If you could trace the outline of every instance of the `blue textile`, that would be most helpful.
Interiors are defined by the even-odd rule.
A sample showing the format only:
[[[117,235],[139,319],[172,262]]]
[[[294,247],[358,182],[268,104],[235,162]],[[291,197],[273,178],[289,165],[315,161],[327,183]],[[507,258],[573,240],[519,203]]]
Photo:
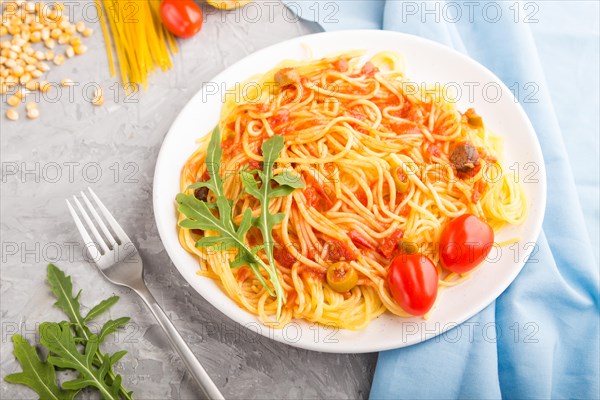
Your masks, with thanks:
[[[548,199],[543,231],[538,241],[539,250],[526,265],[515,281],[494,303],[460,326],[436,338],[417,345],[380,354],[370,395],[372,399],[525,398],[600,398],[599,375],[599,344],[600,334],[598,250],[599,210],[599,11],[598,2],[467,2],[359,1],[338,1],[339,8],[333,17],[322,11],[317,21],[327,30],[375,28],[399,31],[425,37],[455,48],[489,68],[509,87],[519,86],[518,97],[534,126],[540,141],[546,164],[548,183]],[[315,5],[320,4],[320,11],[328,10],[329,1],[294,2],[292,8],[304,17],[314,15]]]

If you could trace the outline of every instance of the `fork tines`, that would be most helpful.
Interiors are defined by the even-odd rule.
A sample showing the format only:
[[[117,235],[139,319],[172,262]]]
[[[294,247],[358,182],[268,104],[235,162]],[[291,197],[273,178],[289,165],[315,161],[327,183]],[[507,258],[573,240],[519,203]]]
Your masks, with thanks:
[[[94,200],[95,206],[91,202],[85,192],[79,192],[85,204],[85,208],[77,197],[73,195],[73,201],[77,208],[85,223],[85,225],[67,198],[66,202],[70,212],[90,254],[94,260],[114,250],[120,245],[131,242],[128,236],[90,187],[88,189],[89,193]],[[107,221],[114,235],[109,230],[104,220]],[[97,210],[98,208],[104,219],[101,218]],[[90,235],[90,230],[94,240]],[[99,232],[98,227],[102,233]]]

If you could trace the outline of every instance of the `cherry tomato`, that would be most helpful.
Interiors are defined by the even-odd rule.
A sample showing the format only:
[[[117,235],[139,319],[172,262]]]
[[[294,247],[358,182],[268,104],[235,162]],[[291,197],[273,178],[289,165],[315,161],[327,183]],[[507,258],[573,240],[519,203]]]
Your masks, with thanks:
[[[438,273],[432,261],[426,256],[419,254],[400,254],[393,260],[388,272],[387,279],[393,296],[397,303],[407,312],[413,315],[419,316],[424,314],[431,309],[437,296],[438,288]]]
[[[160,13],[161,19],[166,28],[173,34],[178,37],[187,38],[192,36],[199,32],[202,26],[203,20],[202,13],[199,7],[195,4],[193,0],[162,0],[160,7]]]
[[[465,214],[449,222],[442,232],[440,240],[440,257],[442,265],[447,269],[453,272],[459,273],[463,273],[471,270],[482,262],[489,253],[494,243],[494,233],[491,227],[485,222],[473,215],[469,214]]]

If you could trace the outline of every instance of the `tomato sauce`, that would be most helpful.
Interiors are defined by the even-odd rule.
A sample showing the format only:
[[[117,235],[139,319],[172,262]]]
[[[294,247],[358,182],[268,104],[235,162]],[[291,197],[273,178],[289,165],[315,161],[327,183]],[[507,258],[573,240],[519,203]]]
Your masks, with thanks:
[[[278,243],[273,247],[273,255],[275,260],[283,267],[289,270],[294,264],[298,260],[290,253],[289,249],[282,245]]]
[[[398,243],[402,238],[405,232],[401,229],[397,229],[389,236],[383,239],[382,240],[378,248],[379,252],[384,256],[389,259],[393,257],[398,250]]]
[[[371,250],[375,250],[375,248],[363,235],[358,232],[354,230],[352,230],[347,233],[351,240],[352,240],[353,244],[360,248]]]
[[[326,256],[326,260],[330,262],[348,261],[352,261],[357,259],[357,254],[345,244],[337,240],[333,239],[327,243],[329,244],[328,249]]]
[[[345,59],[340,59],[336,61],[335,61],[333,65],[336,70],[343,73],[347,71],[349,65],[347,60]]]

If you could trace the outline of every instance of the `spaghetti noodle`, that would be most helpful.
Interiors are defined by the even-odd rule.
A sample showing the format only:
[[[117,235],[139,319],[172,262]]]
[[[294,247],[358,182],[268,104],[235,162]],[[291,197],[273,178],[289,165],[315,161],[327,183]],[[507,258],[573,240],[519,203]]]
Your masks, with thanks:
[[[387,311],[400,316],[409,316],[392,297],[386,278],[391,259],[398,254],[399,238],[408,239],[431,258],[439,272],[439,288],[455,285],[468,276],[443,269],[436,246],[444,225],[455,218],[469,212],[485,221],[497,231],[507,224],[521,224],[527,216],[525,196],[521,186],[501,167],[502,140],[490,132],[473,109],[461,114],[450,99],[443,98],[437,90],[421,89],[407,83],[399,54],[381,52],[362,65],[360,51],[307,62],[287,62],[257,78],[252,85],[240,85],[237,99],[230,95],[223,107],[218,126],[223,134],[221,171],[227,171],[224,187],[227,198],[232,200],[233,220],[238,224],[245,209],[257,210],[257,200],[245,192],[235,170],[261,168],[261,144],[274,135],[284,136],[285,145],[273,172],[291,171],[304,181],[306,187],[270,202],[270,211],[285,213],[285,218],[273,229],[276,267],[287,298],[280,319],[275,322],[276,301],[246,267],[232,268],[224,255],[196,247],[196,241],[210,233],[178,227],[181,246],[198,258],[200,266],[198,274],[218,280],[228,295],[246,310],[279,327],[295,318],[356,330],[364,328],[376,317]],[[209,137],[205,137],[185,164],[181,174],[181,192],[191,193],[190,184],[208,179],[205,161]],[[330,265],[340,261],[348,263],[358,274],[357,285],[345,292],[335,291],[324,276]],[[478,155],[475,163],[458,167],[452,150],[465,143],[472,145]],[[258,245],[262,240],[259,231],[251,229],[244,240]]]

